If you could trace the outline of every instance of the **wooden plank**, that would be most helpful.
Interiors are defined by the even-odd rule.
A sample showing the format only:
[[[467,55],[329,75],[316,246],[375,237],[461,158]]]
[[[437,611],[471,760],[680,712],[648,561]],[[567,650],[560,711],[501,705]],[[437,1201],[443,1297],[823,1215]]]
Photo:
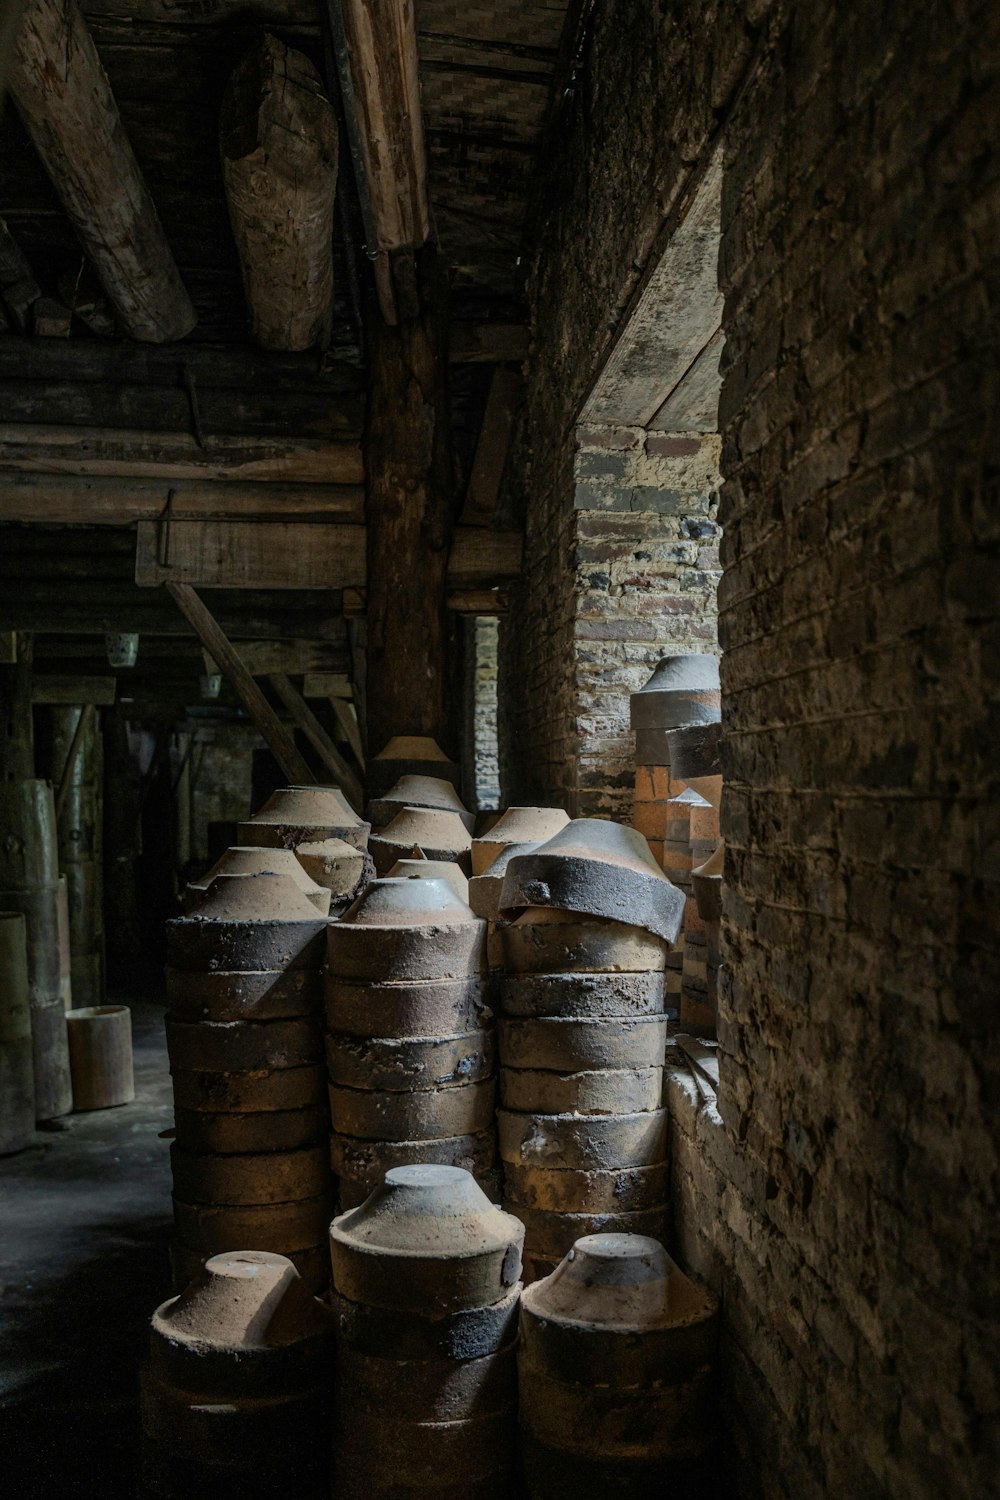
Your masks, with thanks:
[[[349,675],[320,671],[309,671],[304,674],[303,696],[307,698],[333,697],[347,699],[352,698],[352,687]]]
[[[116,678],[109,676],[50,674],[36,672],[32,682],[32,703],[42,705],[73,706],[80,705],[109,706],[115,703],[117,684]]]
[[[529,350],[529,329],[523,324],[485,322],[481,323],[456,321],[451,324],[449,342],[449,358],[452,363],[522,363],[527,357]]]
[[[0,630],[33,631],[97,639],[95,668],[99,666],[105,631],[137,631],[145,641],[156,636],[167,642],[191,638],[186,623],[160,589],[138,588],[130,578],[126,583],[69,579],[58,583],[5,577],[0,585]],[[307,633],[318,641],[328,641],[343,651],[344,621],[341,594],[328,590],[260,591],[221,590],[208,601],[221,626],[232,640],[252,639],[295,640]],[[339,665],[347,666],[346,652]]]
[[[124,328],[137,340],[157,342],[181,338],[192,330],[196,317],[127,137],[111,88],[76,0],[30,0],[20,26],[9,84],[24,122],[82,244]]]
[[[262,691],[244,665],[239,655],[191,585],[181,583],[167,583],[166,588],[231,687],[237,695],[269,746],[280,768],[291,784],[308,785],[315,783],[315,778]]]
[[[512,432],[515,409],[521,394],[523,381],[519,371],[500,366],[493,375],[484,412],[466,494],[464,519],[485,524],[494,523],[497,512],[501,484]]]
[[[262,33],[231,75],[222,103],[220,142],[225,191],[255,340],[268,349],[303,350],[327,340],[333,317],[333,225],[338,162],[338,124],[318,73],[309,59],[269,33]]]
[[[720,327],[709,340],[648,425],[648,430],[667,432],[717,432],[719,400],[721,389],[720,359],[725,342],[724,332]]]
[[[362,452],[356,442],[325,439],[283,439],[206,435],[203,447],[191,433],[166,433],[105,429],[90,433],[75,427],[34,424],[0,423],[0,469],[50,474],[178,480],[195,479],[360,484],[363,480]]]
[[[61,475],[41,476],[0,472],[0,522],[119,526],[160,519],[167,511],[176,519],[319,520],[363,521],[364,512],[363,486],[310,484],[220,483],[112,478],[101,479]]]
[[[144,588],[172,580],[217,588],[291,589],[325,588],[336,589],[365,585],[365,527],[354,525],[295,523],[248,523],[173,521],[168,524],[140,522],[137,529],[135,582]]]
[[[336,779],[347,798],[358,812],[364,806],[364,791],[359,779],[337,748],[321,723],[286,675],[278,673],[269,675],[268,681],[297,726],[310,742],[325,766]]]
[[[520,531],[493,531],[483,527],[460,526],[455,531],[448,563],[447,578],[449,587],[456,590],[489,587],[515,580],[520,574],[522,565],[523,537]]]
[[[506,614],[509,608],[509,595],[507,591],[500,589],[472,590],[454,591],[449,594],[446,601],[447,607],[451,611],[464,614],[498,616]]]
[[[348,741],[360,767],[364,770],[365,762],[364,751],[354,704],[340,696],[331,694],[328,699],[331,709]]]

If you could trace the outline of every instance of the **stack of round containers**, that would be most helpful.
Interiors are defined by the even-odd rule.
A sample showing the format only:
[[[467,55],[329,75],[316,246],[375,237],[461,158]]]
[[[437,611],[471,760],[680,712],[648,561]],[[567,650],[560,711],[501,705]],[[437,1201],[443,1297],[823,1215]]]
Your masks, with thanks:
[[[239,845],[293,849],[305,843],[338,839],[359,850],[366,850],[370,828],[352,809],[339,788],[319,786],[290,786],[274,792],[261,809],[248,821],[238,824]]]
[[[473,841],[471,853],[472,877],[469,883],[469,902],[476,914],[488,921],[487,955],[489,970],[501,970],[503,963],[502,945],[499,935],[501,889],[507,864],[514,853],[522,853],[551,838],[570,822],[563,809],[515,806],[505,810],[491,825],[488,830]]]
[[[196,911],[167,924],[168,1045],[175,1103],[175,1140],[172,1151],[176,1237],[174,1249],[176,1282],[183,1286],[205,1258],[241,1246],[288,1255],[312,1289],[326,1282],[324,1242],[332,1195],[325,1141],[326,1121],[320,1020],[325,918],[291,877],[268,873],[217,876]]]
[[[522,1300],[518,1359],[521,1444],[529,1500],[604,1500],[609,1494],[625,1500],[645,1500],[654,1495],[701,1493],[692,1467],[715,1439],[711,1392],[717,1317],[717,1301],[681,1272],[655,1239],[627,1234],[600,1234],[580,1239],[552,1275],[525,1289]]]
[[[239,876],[265,874],[280,875],[290,878],[323,917],[328,915],[330,908],[330,892],[311,878],[292,850],[233,846],[225,852],[211,869],[200,879],[190,882],[185,893],[185,909],[189,912],[195,910],[203,903],[214,880],[220,876]]]
[[[341,921],[330,925],[327,936],[326,1012],[332,1166],[340,1181],[340,1202],[345,1209],[361,1202],[381,1181],[388,1168],[409,1163],[441,1163],[466,1168],[488,1185],[495,1165],[493,1020],[484,991],[485,927],[443,879],[382,878],[369,885]]]
[[[679,885],[689,899],[685,912],[682,938],[667,957],[666,986],[669,1008],[680,1009],[684,946],[689,930],[697,943],[701,933],[690,885],[690,805],[701,800],[689,793],[670,758],[668,733],[677,727],[718,722],[721,711],[718,661],[714,656],[690,654],[663,658],[648,681],[630,697],[631,719],[636,741],[636,784],[632,825],[648,839],[652,853],[670,879]]]
[[[329,1419],[333,1366],[334,1325],[329,1311],[310,1294],[287,1257],[243,1250],[211,1258],[182,1294],[163,1304],[152,1317],[149,1367],[141,1375],[143,1493],[174,1500],[212,1495],[213,1500],[327,1500],[329,1493],[329,1454],[320,1436]]]
[[[519,1222],[492,1205],[466,1171],[432,1165],[395,1168],[364,1204],[334,1220],[330,1232],[335,1314],[338,1322],[334,1493],[350,1500],[503,1500],[511,1494],[516,1460],[516,1326],[523,1231]]]
[[[662,1078],[667,1030],[663,983],[664,959],[680,928],[684,897],[664,875],[635,831],[601,820],[575,820],[546,843],[508,859],[501,896],[503,912],[516,918],[501,929],[506,964],[499,1005],[500,1096],[499,1135],[505,1182],[504,1204],[526,1224],[526,1271],[529,1278],[548,1273],[580,1236],[605,1229],[663,1235],[667,1198],[666,1114],[662,1106]]]
[[[451,782],[441,777],[408,774],[400,777],[388,791],[370,802],[367,814],[373,830],[379,831],[392,821],[404,807],[455,813],[471,833],[475,825],[475,815],[468,811]]]
[[[393,737],[377,755],[369,759],[366,769],[369,792],[372,797],[380,797],[405,774],[434,777],[447,780],[456,788],[460,783],[460,767],[448,758],[432,737],[404,735]]]

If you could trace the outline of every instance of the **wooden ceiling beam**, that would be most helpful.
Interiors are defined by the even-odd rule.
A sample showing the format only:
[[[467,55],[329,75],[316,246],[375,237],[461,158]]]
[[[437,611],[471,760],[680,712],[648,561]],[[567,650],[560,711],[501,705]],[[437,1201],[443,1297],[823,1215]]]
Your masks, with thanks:
[[[319,75],[307,57],[265,32],[232,72],[223,100],[219,133],[225,192],[255,340],[265,348],[296,351],[328,343],[333,319],[333,229],[338,160],[338,124]]]
[[[154,204],[132,151],[106,74],[76,0],[29,0],[21,24],[8,82],[18,110],[82,244],[125,330],[138,341],[161,342],[183,338],[195,326],[196,314],[182,282]]]
[[[175,519],[316,520],[363,521],[364,493],[363,485],[254,483],[122,478],[0,472],[0,522],[71,525],[127,526],[140,521],[157,521],[168,511]]]

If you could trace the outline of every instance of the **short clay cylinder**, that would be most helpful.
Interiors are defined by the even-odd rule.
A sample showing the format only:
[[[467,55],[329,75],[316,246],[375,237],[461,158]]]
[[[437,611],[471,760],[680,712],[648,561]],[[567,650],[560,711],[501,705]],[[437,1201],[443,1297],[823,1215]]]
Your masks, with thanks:
[[[336,1218],[330,1228],[333,1281],[337,1293],[350,1300],[435,1317],[499,1302],[519,1281],[524,1234],[520,1222],[491,1204],[469,1173],[449,1166],[418,1165],[395,1168],[387,1173],[384,1184],[362,1206]]]
[[[698,914],[704,922],[717,924],[721,920],[722,910],[722,883],[724,863],[724,844],[720,844],[713,854],[704,864],[692,869],[692,887],[698,908]]]
[[[368,809],[368,817],[374,830],[382,829],[393,820],[406,807],[437,810],[456,813],[470,833],[474,830],[475,815],[468,811],[451,782],[445,778],[422,775],[404,774],[385,794],[373,800]]]
[[[442,1496],[465,1500],[500,1500],[511,1491],[516,1449],[516,1407],[456,1422],[385,1422],[385,1412],[369,1413],[358,1410],[351,1390],[336,1402],[333,1445],[340,1458],[337,1474],[337,1492],[355,1500],[395,1495]]]
[[[36,1120],[43,1121],[60,1118],[72,1110],[72,1083],[70,1071],[66,1013],[61,997],[57,997],[53,1004],[31,1006],[32,1048]]]
[[[330,925],[327,934],[327,972],[341,979],[388,981],[462,978],[483,972],[485,956],[485,926],[442,880],[380,879],[369,884],[339,922]]]
[[[383,876],[399,859],[409,857],[414,849],[419,849],[427,859],[453,861],[458,863],[465,874],[469,875],[471,867],[471,833],[457,812],[435,809],[405,807],[376,835],[372,836],[369,846],[378,876]]]
[[[219,876],[251,875],[268,874],[289,876],[323,918],[328,914],[330,905],[330,891],[315,882],[307,873],[294,851],[286,849],[244,846],[232,846],[201,879],[189,883],[186,893],[185,905],[187,913],[193,911],[205,900],[213,880]]]
[[[79,1111],[97,1110],[126,1104],[135,1099],[133,1068],[131,1012],[127,1006],[105,1005],[71,1010],[65,1013],[70,1059],[74,1110]]]
[[[321,842],[336,838],[362,851],[367,847],[370,825],[355,813],[339,788],[313,786],[307,787],[292,786],[277,790],[249,821],[238,824],[238,840],[240,844],[295,849],[299,844]]]
[[[503,1161],[526,1166],[561,1167],[577,1170],[612,1170],[658,1163],[666,1158],[668,1124],[666,1110],[660,1109],[636,1113],[580,1117],[575,1115],[525,1114],[502,1110],[497,1115],[499,1150]]]
[[[434,1360],[463,1361],[483,1358],[507,1347],[516,1336],[521,1284],[516,1282],[499,1300],[485,1306],[439,1315],[354,1302],[339,1295],[334,1286],[330,1301],[337,1322],[340,1348],[346,1346],[360,1353],[393,1360]]]
[[[513,1342],[494,1352],[470,1360],[386,1358],[360,1352],[342,1340],[338,1354],[338,1378],[341,1390],[349,1393],[351,1411],[367,1414],[391,1410],[401,1421],[452,1422],[509,1410],[516,1404],[516,1350]]]
[[[307,1292],[289,1258],[263,1251],[237,1251],[209,1258],[182,1294],[160,1305],[151,1319],[150,1368],[156,1378],[190,1392],[218,1396],[270,1395],[279,1397],[329,1380],[332,1365],[334,1326],[332,1313]]]
[[[663,972],[669,945],[645,928],[545,907],[530,908],[499,928],[505,968],[508,974],[526,974],[580,972]]]
[[[669,757],[672,776],[700,794],[716,808],[720,806],[722,783],[721,748],[721,723],[703,725],[692,725],[669,731],[667,736]]]
[[[648,1166],[621,1168],[605,1171],[563,1169],[557,1166],[547,1168],[506,1164],[504,1170],[504,1194],[509,1207],[517,1213],[516,1205],[562,1213],[573,1212],[598,1213],[635,1211],[662,1206],[668,1197],[667,1163],[662,1161]]]
[[[468,884],[468,901],[475,914],[495,924],[501,920],[501,899],[504,875],[508,864],[514,855],[530,851],[539,846],[531,842],[507,844],[501,847],[491,862],[479,873],[474,873]]]
[[[466,1134],[475,1134],[487,1128],[492,1118],[495,1098],[495,1081],[491,1078],[483,1081],[417,1092],[398,1092],[352,1089],[331,1085],[328,1092],[331,1125],[336,1132],[369,1140],[433,1139]]]
[[[459,979],[367,984],[341,980],[328,974],[325,984],[325,1005],[327,1024],[331,1030],[362,1037],[430,1037],[447,1036],[488,1026],[493,1018],[488,1002],[486,982],[478,975]]]
[[[657,1110],[662,1104],[662,1067],[623,1069],[589,1070],[566,1074],[541,1070],[502,1068],[499,1073],[499,1090],[501,1106],[507,1110],[531,1113],[624,1114]]]
[[[173,969],[251,972],[321,966],[327,924],[290,875],[265,874],[216,877],[195,913],[167,922],[167,962]]]
[[[474,840],[472,848],[472,872],[475,877],[487,871],[505,847],[513,845],[545,843],[570,822],[569,816],[562,809],[530,806],[515,806],[505,810],[486,834]]]
[[[260,1021],[315,1016],[321,1008],[323,995],[323,977],[318,971],[299,968],[285,971],[241,972],[222,971],[204,972],[167,968],[166,973],[166,992],[171,1018],[182,1021]]]
[[[509,915],[530,907],[550,907],[642,927],[669,944],[676,942],[683,918],[684,896],[666,877],[653,856],[645,839],[636,830],[600,819],[576,819],[535,850],[513,857],[506,868],[501,898],[501,910]]]
[[[630,719],[632,730],[660,729],[713,721],[720,717],[721,701],[718,660],[714,656],[692,654],[664,657],[657,665],[648,681],[630,697]]]
[[[667,1033],[666,1016],[617,1017],[612,1025],[605,1019],[550,1017],[501,1021],[498,1030],[500,1063],[505,1067],[553,1070],[568,1073],[586,1070],[620,1069],[658,1067],[663,1065]]]
[[[294,1110],[323,1103],[325,1089],[325,1067],[315,1065],[274,1069],[258,1068],[240,1072],[211,1072],[176,1070],[171,1074],[175,1107],[205,1112],[244,1113]]]
[[[174,1195],[173,1202],[174,1219],[178,1240],[203,1258],[224,1252],[225,1245],[235,1243],[284,1255],[311,1250],[318,1245],[323,1246],[325,1260],[329,1258],[326,1242],[331,1213],[331,1194],[326,1191],[305,1198],[274,1203],[234,1205],[214,1205],[189,1202]]]
[[[172,1072],[234,1073],[242,1071],[274,1070],[304,1067],[322,1061],[322,1046],[317,1027],[309,1018],[278,1019],[263,1021],[190,1022],[167,1018],[166,1025],[168,1054]]]
[[[617,1233],[586,1236],[576,1242],[552,1276],[525,1294],[521,1315],[521,1344],[532,1374],[541,1370],[560,1380],[609,1386],[676,1385],[710,1364],[714,1357],[718,1307],[717,1299],[683,1273],[655,1238]]]
[[[613,972],[604,974],[587,973],[508,975],[501,982],[498,999],[498,1010],[508,1018],[558,1017],[601,1020],[662,1015],[666,1005],[663,972],[634,973]]]
[[[63,1002],[60,956],[59,885],[54,886],[0,891],[0,910],[23,914],[26,921],[26,941],[29,1002],[33,1010]],[[68,1057],[66,1058],[66,1076],[68,1089]]]
[[[366,859],[363,851],[338,838],[302,843],[295,848],[295,856],[302,868],[311,880],[328,891],[333,900],[342,900],[355,893],[364,876]]]
[[[327,1128],[326,1111],[318,1105],[297,1110],[244,1113],[193,1111],[174,1106],[175,1141],[184,1151],[221,1155],[235,1155],[292,1151],[313,1146],[324,1141]]]
[[[34,1076],[32,1056],[31,1017],[29,1000],[25,917],[20,913],[0,912],[0,1156],[21,1150],[32,1141],[35,1125]]]
[[[465,904],[469,904],[469,891],[470,881],[455,861],[425,859],[417,849],[415,857],[397,860],[388,873],[389,878],[430,879],[444,879],[451,887],[459,899]]]
[[[460,1167],[478,1179],[493,1169],[496,1157],[496,1137],[492,1127],[479,1132],[430,1140],[377,1140],[367,1141],[333,1132],[330,1138],[330,1158],[332,1170],[341,1179],[348,1177],[356,1184],[369,1183],[364,1197],[381,1185],[387,1172],[395,1167],[422,1164],[436,1164]],[[357,1206],[342,1203],[342,1207]]]
[[[662,1240],[665,1234],[668,1212],[665,1206],[636,1211],[621,1211],[590,1213],[571,1212],[563,1213],[529,1208],[518,1204],[516,1212],[525,1229],[525,1247],[529,1253],[558,1261],[570,1251],[578,1239],[588,1235],[621,1234],[637,1235]]]
[[[185,1202],[233,1206],[283,1203],[315,1197],[329,1188],[329,1168],[326,1149],[321,1145],[293,1151],[272,1151],[265,1154],[237,1155],[208,1155],[186,1151],[175,1143],[171,1147],[171,1163],[175,1195]]]
[[[328,1033],[326,1039],[327,1076],[333,1084],[348,1088],[407,1092],[446,1088],[479,1081],[492,1075],[495,1061],[493,1032],[478,1030],[443,1037],[363,1038],[344,1033]]]

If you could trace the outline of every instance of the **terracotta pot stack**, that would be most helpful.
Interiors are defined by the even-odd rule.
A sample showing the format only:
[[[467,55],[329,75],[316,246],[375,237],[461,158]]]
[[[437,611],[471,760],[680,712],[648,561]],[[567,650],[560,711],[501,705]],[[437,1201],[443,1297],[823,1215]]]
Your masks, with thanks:
[[[716,1030],[722,868],[724,853],[719,837],[719,813],[722,785],[719,751],[722,726],[717,722],[672,730],[668,735],[672,764],[694,798],[690,810],[690,891],[685,910],[685,936],[680,1005],[681,1028],[702,1037],[715,1038]]]
[[[711,1386],[717,1318],[716,1300],[682,1273],[655,1239],[628,1234],[599,1234],[580,1239],[552,1275],[525,1289],[522,1299],[518,1361],[522,1456],[529,1500],[604,1500],[609,1494],[629,1500],[689,1491],[683,1482],[695,1477],[691,1469],[713,1440]]]
[[[523,1229],[519,1222],[491,1204],[467,1172],[443,1166],[425,1165],[395,1168],[364,1204],[334,1220],[330,1231],[334,1306],[338,1327],[338,1371],[334,1426],[334,1494],[353,1500],[505,1500],[510,1495],[517,1450],[515,1350]]]
[[[345,1209],[360,1203],[395,1165],[436,1162],[465,1168],[490,1187],[495,1163],[494,1096],[494,1037],[485,988],[485,927],[444,880],[396,878],[375,880],[327,935],[326,1007],[332,1166],[340,1181],[340,1202]]]
[[[167,1036],[175,1103],[175,1139],[172,1150],[176,1236],[174,1250],[177,1284],[183,1286],[205,1258],[241,1246],[288,1255],[312,1289],[326,1282],[325,1236],[333,1199],[325,1141],[327,1127],[320,1019],[324,942],[327,920],[289,874],[218,875],[195,911],[167,925]]]
[[[669,656],[660,661],[647,683],[631,696],[631,721],[636,740],[636,772],[633,826],[649,840],[650,847],[665,873],[684,891],[687,901],[681,939],[668,956],[666,967],[667,1007],[680,1011],[684,950],[689,933],[696,947],[702,942],[703,933],[691,887],[692,845],[692,818],[711,816],[710,805],[681,778],[670,757],[669,736],[672,731],[685,726],[709,726],[718,722],[721,711],[718,660],[708,655]]]
[[[174,1500],[211,1495],[214,1500],[325,1500],[329,1493],[329,1453],[319,1434],[328,1426],[332,1380],[334,1324],[329,1311],[310,1294],[289,1259],[274,1254],[240,1251],[212,1257],[180,1295],[163,1304],[152,1317],[149,1366],[141,1375],[143,1493]]]
[[[398,781],[401,776],[409,774],[444,779],[457,788],[460,784],[460,766],[447,757],[433,738],[413,735],[393,736],[379,753],[368,760],[365,773],[371,797],[380,797]]]
[[[506,963],[499,1002],[500,1110],[498,1118],[506,1206],[526,1224],[526,1278],[547,1274],[580,1236],[606,1229],[663,1235],[667,1196],[666,1116],[662,1106],[662,1078],[667,1029],[663,982],[664,960],[679,930],[684,897],[663,874],[636,831],[599,820],[575,820],[547,842],[508,859],[500,899],[501,911],[512,920],[500,929]]]
[[[467,876],[470,870],[470,853],[475,817],[466,809],[450,780],[432,776],[407,774],[401,777],[387,792],[370,803],[368,813],[374,831],[370,844],[376,872],[385,876],[398,860],[421,854],[430,861],[456,862]]]

